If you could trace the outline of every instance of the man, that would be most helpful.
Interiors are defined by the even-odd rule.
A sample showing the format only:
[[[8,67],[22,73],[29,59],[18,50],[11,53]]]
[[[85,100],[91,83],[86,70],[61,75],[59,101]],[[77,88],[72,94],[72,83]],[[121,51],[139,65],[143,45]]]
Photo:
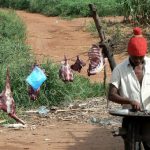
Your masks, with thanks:
[[[135,111],[150,111],[150,58],[146,57],[147,47],[147,42],[145,38],[143,37],[141,28],[137,27],[133,29],[134,36],[129,40],[128,47],[128,51],[129,57],[122,62],[122,63],[116,66],[112,73],[108,94],[108,99],[112,101],[120,104],[125,108],[131,109]],[[125,117],[123,121],[123,126],[127,126],[129,120]],[[150,146],[148,149],[148,144],[143,143],[146,150],[150,149]]]

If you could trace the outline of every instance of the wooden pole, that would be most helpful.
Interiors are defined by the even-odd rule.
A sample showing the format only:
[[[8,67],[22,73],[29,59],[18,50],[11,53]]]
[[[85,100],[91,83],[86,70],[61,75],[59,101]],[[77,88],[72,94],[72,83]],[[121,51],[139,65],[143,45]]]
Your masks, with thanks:
[[[110,43],[111,41],[106,39],[105,34],[103,30],[100,22],[99,17],[96,11],[97,11],[96,7],[92,4],[89,4],[89,7],[92,13],[92,16],[94,20],[99,36],[100,40],[100,47],[104,48],[103,49],[103,52],[104,54],[108,59],[111,70],[111,71],[115,68],[116,64],[114,59],[113,57],[112,48]]]
[[[94,20],[98,33],[100,38],[100,42],[103,42],[105,39],[105,35],[103,30],[102,29],[101,23],[100,22],[99,17],[96,11],[97,11],[96,7],[92,4],[89,4],[89,7],[92,13],[92,16]]]

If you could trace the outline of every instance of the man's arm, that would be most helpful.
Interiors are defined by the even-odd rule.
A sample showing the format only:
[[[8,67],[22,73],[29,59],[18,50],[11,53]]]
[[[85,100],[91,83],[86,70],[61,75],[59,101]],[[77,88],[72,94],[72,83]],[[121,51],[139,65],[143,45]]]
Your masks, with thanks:
[[[130,104],[131,105],[133,109],[138,110],[142,109],[141,108],[140,103],[135,100],[132,100],[128,98],[120,96],[119,94],[119,90],[112,84],[109,85],[108,98],[109,100],[119,104]]]

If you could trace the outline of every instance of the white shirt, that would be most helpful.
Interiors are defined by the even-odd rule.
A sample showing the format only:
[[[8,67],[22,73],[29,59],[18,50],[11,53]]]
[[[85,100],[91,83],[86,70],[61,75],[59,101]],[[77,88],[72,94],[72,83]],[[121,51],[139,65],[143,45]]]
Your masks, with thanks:
[[[129,58],[126,59],[120,64],[115,67],[112,73],[112,76],[110,82],[111,83],[118,89],[121,96],[126,97],[132,100],[135,100],[139,102],[143,108],[143,109],[148,110],[150,111],[150,58],[146,57],[144,59],[144,74],[142,82],[142,86],[140,86],[140,84],[136,76],[132,66],[131,65],[129,61]],[[129,105],[124,105],[123,104],[124,108],[129,108]]]

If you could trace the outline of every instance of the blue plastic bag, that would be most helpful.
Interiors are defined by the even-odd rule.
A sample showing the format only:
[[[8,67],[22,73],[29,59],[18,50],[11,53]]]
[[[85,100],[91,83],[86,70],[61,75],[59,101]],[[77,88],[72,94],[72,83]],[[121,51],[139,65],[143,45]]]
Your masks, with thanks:
[[[43,71],[38,67],[36,66],[31,73],[26,79],[26,82],[31,85],[34,90],[36,91],[42,84],[47,78]]]

